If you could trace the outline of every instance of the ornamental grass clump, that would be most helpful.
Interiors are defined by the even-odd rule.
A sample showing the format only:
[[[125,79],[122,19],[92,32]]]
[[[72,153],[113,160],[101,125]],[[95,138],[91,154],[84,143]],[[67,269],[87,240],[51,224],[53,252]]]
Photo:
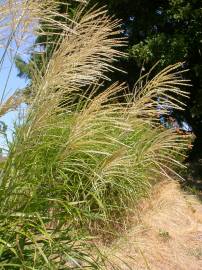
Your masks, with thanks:
[[[0,269],[83,269],[84,265],[92,269],[102,268],[103,259],[101,255],[95,257],[95,249],[91,252],[85,234],[97,229],[101,233],[113,226],[143,197],[147,195],[151,186],[160,176],[167,177],[174,172],[176,166],[181,166],[179,155],[187,144],[186,140],[172,129],[166,129],[160,124],[159,115],[169,114],[170,109],[183,109],[183,104],[178,100],[178,96],[187,96],[187,92],[179,88],[188,84],[180,70],[181,64],[170,66],[150,80],[145,76],[138,82],[133,91],[128,91],[127,85],[119,82],[112,84],[103,91],[103,87],[109,79],[109,72],[114,69],[113,62],[124,54],[117,50],[126,43],[119,36],[119,21],[109,18],[104,9],[86,11],[86,6],[79,8],[74,20],[70,20],[68,24],[56,23],[53,18],[58,10],[49,8],[40,20],[56,29],[60,29],[61,34],[50,59],[44,58],[43,70],[33,69],[33,79],[30,87],[32,95],[28,111],[22,124],[16,127],[14,140],[10,145],[9,152],[0,181],[0,214],[1,218],[0,241]]]

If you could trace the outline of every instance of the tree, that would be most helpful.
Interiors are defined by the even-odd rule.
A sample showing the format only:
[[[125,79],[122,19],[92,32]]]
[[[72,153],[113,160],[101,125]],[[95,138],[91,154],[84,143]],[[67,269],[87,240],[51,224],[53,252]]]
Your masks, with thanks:
[[[190,88],[191,93],[190,98],[187,102],[187,109],[183,112],[172,112],[179,122],[186,121],[192,128],[196,136],[193,152],[195,154],[200,154],[199,150],[202,146],[202,54],[201,50],[202,36],[202,4],[201,0],[168,0],[164,1],[156,0],[109,0],[91,0],[90,3],[91,6],[95,5],[100,6],[106,5],[109,11],[110,15],[114,14],[117,18],[122,20],[123,36],[127,37],[129,42],[125,50],[130,53],[128,59],[122,58],[117,66],[127,71],[126,75],[116,71],[113,76],[114,80],[127,80],[131,87],[141,73],[149,70],[159,60],[159,69],[179,61],[184,61],[184,67],[190,70],[185,76],[191,80],[192,88]],[[19,75],[25,75],[29,77],[30,64],[24,63],[22,59],[18,59],[16,63],[20,71]],[[70,12],[73,16],[76,5],[74,4],[66,10],[61,2],[61,12]],[[36,55],[32,55],[32,59],[40,68],[41,56]],[[45,48],[46,55],[51,56],[52,46]],[[43,43],[40,37],[36,40],[36,44]],[[72,4],[70,0],[67,2]]]
[[[171,64],[180,60],[185,62],[185,67],[189,69],[186,78],[190,79],[193,86],[190,90],[190,98],[187,103],[187,111],[175,113],[175,117],[182,121],[185,120],[192,128],[196,136],[193,152],[192,150],[192,156],[201,154],[202,140],[202,78],[202,56],[201,52],[202,32],[201,33],[202,25],[202,2],[195,0],[190,1],[180,0],[169,0],[166,7],[159,6],[156,12],[159,17],[163,18],[163,23],[152,25],[155,31],[151,31],[146,34],[144,40],[130,47],[130,55],[139,66],[144,65],[148,68],[152,66],[156,61],[160,61],[160,67]]]

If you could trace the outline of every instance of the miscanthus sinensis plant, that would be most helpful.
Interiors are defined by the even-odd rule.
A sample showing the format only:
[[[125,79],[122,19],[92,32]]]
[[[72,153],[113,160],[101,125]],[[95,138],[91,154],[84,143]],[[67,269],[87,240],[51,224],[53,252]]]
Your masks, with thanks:
[[[100,269],[104,260],[94,247],[92,251],[86,233],[95,229],[104,231],[112,225],[119,222],[120,218],[144,196],[148,194],[151,186],[160,176],[164,178],[174,174],[176,166],[180,166],[180,157],[187,144],[186,140],[172,129],[166,129],[159,123],[159,115],[167,115],[172,108],[183,110],[183,104],[178,100],[178,96],[187,96],[187,92],[179,88],[187,84],[180,69],[181,64],[169,66],[149,81],[149,75],[139,79],[132,92],[127,90],[127,84],[114,83],[105,90],[100,91],[109,79],[107,75],[114,67],[114,61],[123,55],[118,49],[126,42],[119,37],[119,22],[108,17],[104,9],[86,11],[85,5],[79,8],[74,19],[65,24],[54,21],[55,15],[65,16],[57,13],[57,3],[53,1],[46,1],[42,4],[38,1],[17,1],[21,10],[28,11],[32,16],[24,16],[23,25],[26,29],[21,26],[19,30],[24,31],[36,25],[39,20],[56,30],[49,35],[58,34],[58,28],[61,34],[51,58],[47,62],[45,56],[43,72],[34,65],[31,88],[33,95],[27,114],[22,124],[16,128],[13,142],[9,147],[9,153],[0,180],[0,269],[80,269]],[[9,8],[17,17],[21,14],[15,1],[9,1]],[[42,35],[48,33],[36,32]],[[17,20],[11,20],[15,24]]]

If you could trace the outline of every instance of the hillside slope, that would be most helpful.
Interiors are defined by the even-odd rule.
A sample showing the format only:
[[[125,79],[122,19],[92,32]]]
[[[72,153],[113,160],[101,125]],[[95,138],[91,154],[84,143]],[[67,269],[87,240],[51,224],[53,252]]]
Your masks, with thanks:
[[[134,214],[133,223],[130,230],[113,243],[110,247],[105,248],[106,253],[110,254],[110,259],[113,261],[112,265],[107,267],[109,269],[125,269],[144,270],[148,269],[161,270],[202,270],[202,206],[196,197],[183,193],[177,183],[173,182],[165,182],[158,185],[155,188],[151,197],[147,202],[143,202],[139,214],[139,222]]]

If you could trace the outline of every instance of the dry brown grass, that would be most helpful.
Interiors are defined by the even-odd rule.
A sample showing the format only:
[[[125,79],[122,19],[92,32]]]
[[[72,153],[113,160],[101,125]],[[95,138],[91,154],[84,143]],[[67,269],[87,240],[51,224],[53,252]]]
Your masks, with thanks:
[[[145,269],[162,270],[202,270],[202,206],[198,200],[194,197],[183,193],[180,189],[179,185],[173,181],[160,183],[156,186],[150,199],[142,204],[139,214],[139,222],[137,222],[136,213],[134,216],[134,223],[128,232],[109,247],[105,248],[107,255],[109,253],[114,265],[106,268],[110,269],[133,269],[141,270]]]

